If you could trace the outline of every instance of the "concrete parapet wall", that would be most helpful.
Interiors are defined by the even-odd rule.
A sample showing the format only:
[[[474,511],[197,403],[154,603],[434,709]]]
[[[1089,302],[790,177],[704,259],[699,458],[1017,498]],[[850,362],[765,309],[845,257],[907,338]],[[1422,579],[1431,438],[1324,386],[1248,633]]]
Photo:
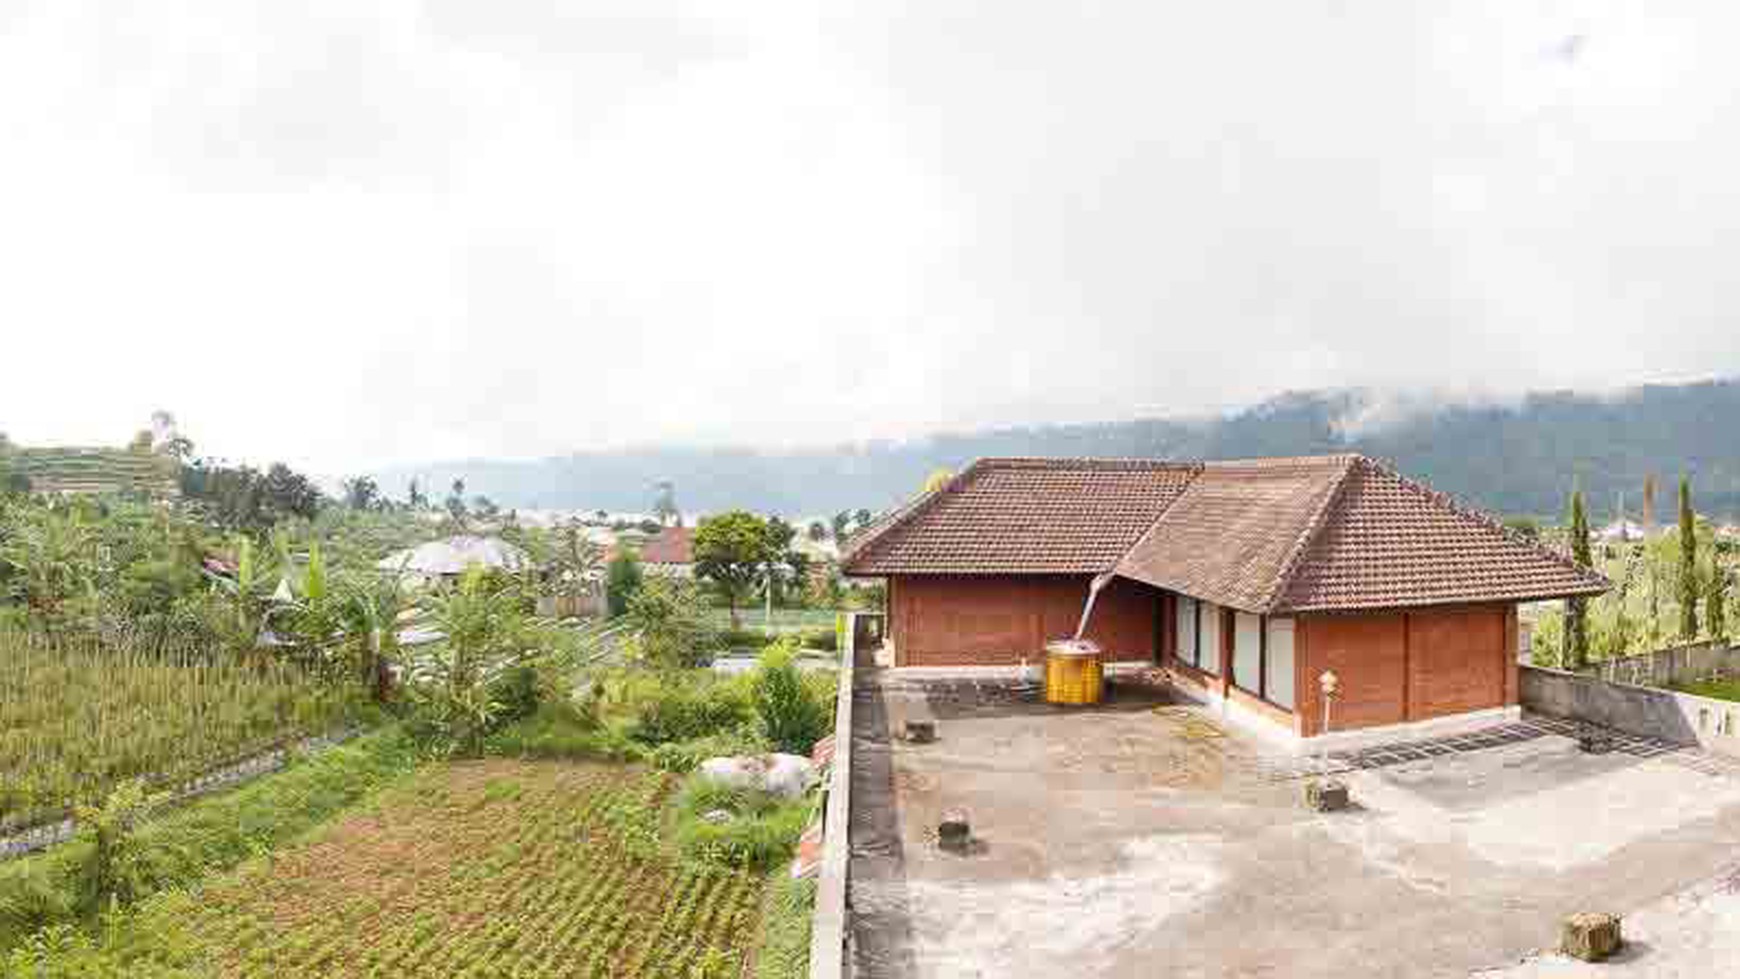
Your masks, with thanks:
[[[1709,750],[1740,757],[1740,703],[1657,688],[1610,681],[1602,678],[1530,666],[1521,668],[1521,698],[1523,706],[1538,713],[1594,723],[1624,732],[1684,744],[1696,744]]]

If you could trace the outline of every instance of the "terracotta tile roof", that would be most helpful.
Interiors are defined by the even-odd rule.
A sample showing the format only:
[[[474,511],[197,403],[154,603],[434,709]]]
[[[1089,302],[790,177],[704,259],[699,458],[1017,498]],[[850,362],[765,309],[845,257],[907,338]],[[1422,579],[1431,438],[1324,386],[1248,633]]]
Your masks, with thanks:
[[[1516,537],[1490,518],[1358,455],[1200,463],[1106,460],[985,459],[938,490],[881,519],[858,538],[842,560],[847,573],[858,575],[946,573],[1085,573],[1114,569],[1123,576],[1251,612],[1322,611],[1482,601],[1516,601],[1599,594],[1607,580],[1532,542]]]
[[[1489,516],[1466,507],[1375,462],[1361,458],[1354,465],[1316,535],[1304,551],[1276,604],[1282,610],[1309,611],[1505,600],[1528,600],[1599,594],[1609,588],[1606,578],[1575,565],[1568,557],[1514,535]]]
[[[1148,460],[991,458],[978,461],[942,487],[879,520],[854,540],[841,561],[848,574],[871,576],[894,573],[1000,574],[1007,573],[1078,573],[1106,571],[1147,530],[1193,477],[1200,466]]]
[[[640,552],[641,562],[649,564],[674,564],[685,565],[693,563],[693,527],[666,527],[645,543]]]
[[[1124,555],[1115,568],[1120,575],[1251,612],[1271,607],[1280,586],[1356,456],[1325,456],[1206,463],[1198,476],[1141,540]]]

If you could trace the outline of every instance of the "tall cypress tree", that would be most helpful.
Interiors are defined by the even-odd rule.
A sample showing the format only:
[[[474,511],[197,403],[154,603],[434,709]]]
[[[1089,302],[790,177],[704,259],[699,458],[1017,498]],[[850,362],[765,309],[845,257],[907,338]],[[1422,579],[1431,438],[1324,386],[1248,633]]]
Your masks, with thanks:
[[[1698,615],[1697,608],[1700,596],[1697,569],[1697,550],[1694,515],[1688,478],[1682,476],[1679,485],[1679,574],[1680,632],[1681,638],[1688,641],[1694,639],[1698,632]]]
[[[1705,622],[1712,638],[1720,642],[1726,642],[1726,615],[1727,585],[1726,574],[1719,561],[1712,561],[1711,573],[1705,600]]]
[[[1573,597],[1566,600],[1563,666],[1570,670],[1580,670],[1586,664],[1588,656],[1587,621],[1587,600],[1582,597]],[[1574,561],[1581,567],[1588,568],[1592,563],[1587,515],[1581,490],[1572,493],[1570,508],[1570,544]]]

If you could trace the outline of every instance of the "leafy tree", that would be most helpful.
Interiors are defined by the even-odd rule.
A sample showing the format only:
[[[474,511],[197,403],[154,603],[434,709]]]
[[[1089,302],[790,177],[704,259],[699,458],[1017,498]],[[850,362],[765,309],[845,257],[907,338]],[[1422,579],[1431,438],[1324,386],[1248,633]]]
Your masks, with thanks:
[[[739,628],[738,604],[751,590],[777,555],[767,522],[755,515],[743,510],[734,510],[701,521],[695,533],[693,549],[696,574],[714,583],[727,602],[733,630]]]
[[[95,596],[98,573],[98,535],[77,508],[26,507],[8,511],[6,525],[0,529],[0,565],[5,566],[11,591],[52,630],[70,623]]]
[[[1680,618],[1679,629],[1681,638],[1690,641],[1698,634],[1698,619],[1697,608],[1700,595],[1697,564],[1697,541],[1695,515],[1692,506],[1689,480],[1682,475],[1679,485],[1678,499],[1679,559],[1679,586]]]
[[[828,527],[818,520],[810,523],[807,529],[807,535],[811,541],[819,542],[828,539]]]
[[[578,522],[571,521],[562,530],[551,561],[555,584],[560,594],[578,597],[596,594],[605,572],[603,549],[584,535]]]
[[[1569,670],[1579,670],[1586,664],[1588,657],[1587,600],[1581,596],[1566,599],[1563,666]],[[1581,567],[1588,568],[1592,566],[1588,525],[1583,495],[1579,490],[1572,493],[1570,520],[1570,541],[1573,560]]]
[[[869,510],[865,508],[859,508],[854,514],[855,530],[861,531],[870,525],[873,521],[873,516]]]
[[[628,601],[627,617],[638,636],[640,655],[650,664],[663,668],[684,668],[698,665],[704,660],[712,632],[707,623],[707,608],[694,582],[670,576],[656,575],[646,579]]]
[[[843,546],[849,534],[849,527],[851,520],[851,514],[846,511],[841,511],[833,515],[831,523],[834,540]]]
[[[632,550],[623,547],[611,558],[606,571],[606,597],[608,612],[612,617],[626,614],[631,600],[641,587],[643,578],[640,562]]]
[[[409,604],[401,579],[396,575],[382,575],[370,572],[341,578],[338,588],[338,607],[345,638],[345,651],[353,672],[369,690],[377,703],[385,703],[391,696],[394,663],[398,660],[399,619]]]
[[[429,501],[427,496],[421,488],[419,479],[413,477],[409,483],[407,493],[407,505],[414,510],[426,510],[429,506]]]
[[[383,501],[378,485],[374,479],[366,475],[360,475],[344,481],[342,487],[346,504],[351,510],[364,511],[378,508]]]
[[[462,575],[456,586],[432,593],[427,600],[430,621],[444,639],[423,648],[410,690],[418,705],[420,717],[439,750],[475,754],[502,710],[490,686],[491,679],[526,655],[526,623],[514,590],[494,586],[481,567],[473,566]]]

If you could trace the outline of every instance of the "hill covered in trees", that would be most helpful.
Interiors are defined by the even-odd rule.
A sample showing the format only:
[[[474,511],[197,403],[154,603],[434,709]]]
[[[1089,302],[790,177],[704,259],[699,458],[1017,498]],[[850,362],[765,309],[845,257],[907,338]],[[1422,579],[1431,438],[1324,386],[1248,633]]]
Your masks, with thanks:
[[[383,489],[398,497],[414,475],[427,487],[447,486],[455,477],[506,506],[643,510],[650,508],[655,480],[670,479],[682,509],[706,511],[742,506],[797,515],[890,505],[918,491],[927,476],[940,467],[959,468],[979,456],[997,455],[1228,458],[1356,451],[1381,458],[1449,493],[1493,511],[1558,518],[1574,478],[1587,491],[1596,520],[1609,519],[1621,491],[1635,517],[1646,475],[1693,477],[1700,511],[1740,515],[1740,380],[1646,386],[1615,395],[1537,393],[1508,404],[1446,404],[1348,391],[1295,392],[1225,416],[1196,419],[1152,419],[1060,426],[1012,428],[808,450],[760,451],[749,448],[653,448],[595,452],[524,462],[479,460],[438,464],[380,474]],[[1663,517],[1670,502],[1656,501]]]

